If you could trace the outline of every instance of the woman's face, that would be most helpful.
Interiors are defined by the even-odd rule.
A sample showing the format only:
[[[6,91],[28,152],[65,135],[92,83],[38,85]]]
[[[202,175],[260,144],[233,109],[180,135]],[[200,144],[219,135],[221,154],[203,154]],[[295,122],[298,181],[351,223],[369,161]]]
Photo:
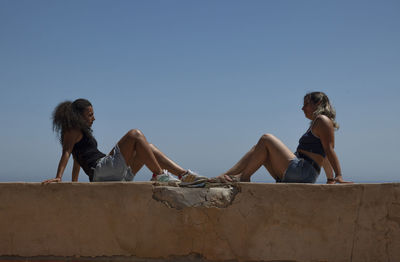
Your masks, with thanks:
[[[314,114],[313,114],[317,109],[317,105],[313,104],[311,100],[309,98],[305,98],[304,101],[302,109],[305,115],[305,117],[311,120],[314,118]]]
[[[95,119],[94,114],[94,112],[92,106],[91,106],[87,107],[87,108],[83,114],[83,116],[89,127],[91,127]]]

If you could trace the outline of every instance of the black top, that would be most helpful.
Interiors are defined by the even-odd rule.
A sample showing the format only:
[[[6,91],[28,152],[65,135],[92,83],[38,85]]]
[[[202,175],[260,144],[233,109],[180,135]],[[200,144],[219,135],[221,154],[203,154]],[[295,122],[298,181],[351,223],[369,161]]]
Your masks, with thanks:
[[[89,180],[92,181],[93,179],[93,168],[95,168],[97,160],[105,156],[105,154],[99,151],[97,147],[97,142],[93,136],[89,136],[83,132],[83,136],[81,140],[77,143],[74,146],[72,153],[75,159],[79,164],[87,175],[89,176]]]
[[[325,158],[326,155],[322,145],[321,140],[313,134],[310,127],[304,135],[300,138],[299,143],[297,150],[301,149],[310,152],[318,154]]]

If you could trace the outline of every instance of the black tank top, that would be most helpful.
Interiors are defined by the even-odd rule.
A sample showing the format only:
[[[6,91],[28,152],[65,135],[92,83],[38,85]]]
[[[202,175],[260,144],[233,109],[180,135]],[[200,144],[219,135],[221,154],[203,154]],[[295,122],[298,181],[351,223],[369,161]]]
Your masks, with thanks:
[[[83,136],[81,140],[77,143],[74,146],[72,153],[75,159],[79,164],[87,175],[89,176],[89,180],[92,181],[93,179],[93,168],[95,168],[97,160],[105,156],[105,154],[99,151],[97,147],[97,142],[93,136],[89,136],[83,132]]]
[[[299,149],[318,154],[325,158],[326,154],[324,150],[320,139],[313,134],[310,127],[304,135],[300,138],[299,143],[297,150],[299,150]]]

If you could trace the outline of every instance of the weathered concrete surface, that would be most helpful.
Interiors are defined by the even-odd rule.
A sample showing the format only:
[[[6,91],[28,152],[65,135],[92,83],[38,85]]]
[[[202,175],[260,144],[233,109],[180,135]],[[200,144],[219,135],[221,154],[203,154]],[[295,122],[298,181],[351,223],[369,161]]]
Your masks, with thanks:
[[[173,208],[182,209],[188,207],[212,207],[223,208],[227,207],[231,205],[234,198],[238,192],[238,188],[232,187],[217,188],[219,187],[211,188],[202,188],[194,190],[193,188],[167,187],[163,186],[154,187],[153,194],[153,198],[164,203],[169,207]]]
[[[149,183],[63,183],[43,186],[37,183],[0,183],[0,259],[36,257],[90,259],[110,261],[157,261],[174,259],[196,261],[328,261],[353,262],[383,261],[400,262],[400,184],[318,185],[239,183],[239,192],[222,191],[215,196],[225,204],[219,207],[195,199],[214,199],[212,192],[205,189],[187,189],[169,188],[165,189],[155,188]],[[198,207],[188,207],[188,202],[174,202],[173,194],[191,196]],[[160,191],[165,198],[160,199]]]

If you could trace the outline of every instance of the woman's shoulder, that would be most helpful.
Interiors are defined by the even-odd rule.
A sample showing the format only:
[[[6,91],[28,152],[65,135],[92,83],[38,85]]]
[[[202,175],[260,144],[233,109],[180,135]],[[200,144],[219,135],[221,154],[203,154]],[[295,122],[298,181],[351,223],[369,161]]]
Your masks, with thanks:
[[[83,132],[79,129],[75,128],[73,128],[66,130],[64,133],[64,140],[70,140],[71,142],[75,142],[75,143],[81,140],[83,136]]]
[[[318,115],[314,120],[314,125],[312,126],[318,129],[319,128],[334,128],[334,125],[332,120],[328,117],[324,115]]]
[[[314,121],[318,121],[316,120],[327,122],[332,122],[332,121],[328,116],[320,114],[320,115],[317,116]]]

